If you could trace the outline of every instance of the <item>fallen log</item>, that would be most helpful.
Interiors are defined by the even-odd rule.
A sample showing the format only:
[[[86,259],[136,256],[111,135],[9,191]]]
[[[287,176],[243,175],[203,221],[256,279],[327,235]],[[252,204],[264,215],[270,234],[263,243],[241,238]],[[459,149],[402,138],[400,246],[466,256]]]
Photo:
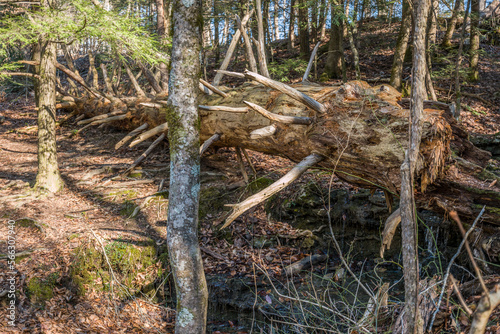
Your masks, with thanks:
[[[264,85],[245,84],[235,89],[220,87],[228,96],[208,95],[200,96],[199,104],[205,106],[225,106],[247,112],[228,112],[218,108],[200,108],[200,136],[203,143],[215,134],[220,134],[220,139],[211,145],[222,147],[237,147],[285,157],[295,162],[300,162],[312,154],[323,157],[315,162],[315,166],[330,169],[341,179],[351,184],[365,188],[380,189],[390,196],[398,196],[401,182],[400,169],[408,142],[408,124],[409,110],[405,108],[399,92],[387,85],[373,87],[362,81],[352,81],[341,86],[331,87],[307,85],[297,85],[292,88],[266,78]],[[485,221],[500,225],[500,187],[498,182],[491,187],[492,181],[500,178],[485,169],[492,154],[476,147],[469,141],[467,132],[453,117],[449,109],[440,104],[425,103],[422,140],[416,173],[416,200],[419,208],[448,213],[453,210],[465,219],[473,220],[485,204],[486,210],[483,216]],[[141,97],[123,99],[115,105],[117,109],[127,108],[127,119],[116,122],[117,126],[130,131],[147,122],[153,128],[165,123],[165,110],[158,107],[160,100]],[[115,103],[90,98],[78,102],[77,107],[87,118],[114,111]],[[267,117],[247,106],[249,102],[268,111]],[[279,115],[289,119],[303,119],[308,121],[301,124],[285,123]],[[251,135],[264,128],[273,129],[265,135]],[[257,75],[246,71],[246,77],[253,80],[260,79]]]

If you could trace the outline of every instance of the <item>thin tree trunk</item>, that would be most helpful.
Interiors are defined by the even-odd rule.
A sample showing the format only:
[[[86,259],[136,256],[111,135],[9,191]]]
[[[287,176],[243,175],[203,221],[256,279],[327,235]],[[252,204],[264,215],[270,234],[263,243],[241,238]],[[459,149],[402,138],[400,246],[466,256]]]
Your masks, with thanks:
[[[165,12],[163,0],[156,0],[157,20],[157,33],[161,48],[165,51],[168,36],[167,29],[167,22],[165,18]],[[168,64],[168,56],[166,55],[165,61],[159,63],[159,69],[161,76],[160,83],[164,93],[168,93],[168,79],[169,79],[167,62]]]
[[[269,78],[270,76],[267,67],[267,63],[265,47],[264,29],[262,15],[262,11],[261,0],[256,0],[256,12],[257,16],[258,34],[258,44],[256,44],[258,54],[259,62],[259,66],[261,74]]]
[[[428,21],[428,40],[429,45],[433,45],[436,43],[437,23],[438,25],[437,20],[439,12],[439,0],[431,0],[431,4]]]
[[[214,38],[212,48],[214,50],[215,54],[215,65],[217,66],[219,62],[220,58],[220,50],[219,29],[219,14],[217,4],[218,3],[214,0],[213,3],[213,7],[214,27]]]
[[[273,13],[274,29],[274,40],[279,40],[279,5],[278,0],[274,0],[274,9]],[[260,41],[260,36],[259,35],[259,39]],[[263,43],[262,42],[262,41],[259,42]]]
[[[305,0],[298,0],[298,7],[299,5],[298,12],[299,33],[300,51],[300,57],[304,60],[308,60],[310,56],[310,48],[309,44],[310,42],[309,38],[311,37],[309,35],[308,24],[309,26],[308,8]]]
[[[290,20],[289,25],[288,42],[287,47],[289,52],[291,52],[295,46],[295,0],[290,0]]]
[[[58,167],[57,158],[56,131],[56,86],[56,45],[48,41],[41,41],[38,48],[39,56],[35,56],[34,59],[39,58],[40,64],[37,71],[40,79],[36,80],[35,89],[36,103],[38,110],[38,170],[36,180],[35,189],[44,191],[57,192],[61,190],[64,184],[61,177]]]
[[[410,36],[412,19],[411,13],[412,11],[407,0],[403,0],[403,15],[400,29],[397,41],[391,72],[390,84],[394,87],[398,89],[401,87],[404,60]]]
[[[352,20],[352,23],[350,23],[351,20],[348,15],[347,10],[346,11],[346,22],[345,22],[347,29],[347,33],[350,46],[352,54],[353,54],[353,61],[355,69],[355,77],[358,81],[361,77],[360,72],[359,61],[359,57],[358,50],[355,43],[354,38],[354,32],[355,28],[354,28],[357,24],[356,19]],[[349,7],[349,3],[346,7],[347,8]]]
[[[478,81],[479,79],[478,60],[479,62],[479,14],[479,0],[472,0],[471,5],[471,9],[470,16],[471,20],[470,31],[470,74],[469,76],[471,81]]]
[[[471,4],[471,0],[467,0],[467,6],[465,10],[464,19],[462,28],[460,41],[455,68],[455,95],[456,99],[455,106],[455,118],[459,121],[461,110],[461,93],[460,78],[459,71],[461,66],[463,47],[464,42],[467,23],[470,8]]]
[[[414,47],[413,59],[410,116],[411,124],[408,150],[405,155],[405,159],[401,167],[401,188],[400,205],[402,234],[404,279],[405,285],[405,305],[404,322],[408,328],[403,332],[411,334],[423,332],[422,323],[418,306],[419,275],[416,210],[414,195],[414,182],[423,128],[423,103],[426,95],[425,78],[427,70],[426,59],[426,30],[429,5],[429,0],[420,0],[413,5],[416,9],[413,49]]]
[[[202,33],[198,20],[202,14],[200,1],[188,1],[174,0],[174,30],[172,46],[172,66],[170,80],[176,80],[172,83],[168,98],[167,119],[169,126],[169,134],[171,162],[170,188],[167,230],[167,243],[171,266],[175,282],[177,298],[176,334],[192,333],[205,333],[208,298],[208,293],[197,235],[200,181],[200,174],[198,96],[198,86],[201,67],[199,56],[201,45],[200,37]]]
[[[342,78],[343,72],[343,68],[344,58],[342,42],[343,42],[343,31],[340,17],[336,21],[334,17],[342,15],[340,3],[336,1],[332,4],[331,15],[332,19],[331,28],[331,34],[329,48],[329,53],[326,62],[325,69],[327,74],[329,78],[339,79]]]
[[[463,0],[456,0],[455,3],[454,10],[453,8],[452,16],[448,24],[447,30],[441,44],[444,47],[450,47],[451,45],[451,40],[453,36],[458,18],[461,6]]]

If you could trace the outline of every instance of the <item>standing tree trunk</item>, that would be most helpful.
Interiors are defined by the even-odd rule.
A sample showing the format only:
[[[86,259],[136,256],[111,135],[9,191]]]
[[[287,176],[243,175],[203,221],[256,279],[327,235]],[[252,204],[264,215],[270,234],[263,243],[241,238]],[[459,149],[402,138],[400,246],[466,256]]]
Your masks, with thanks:
[[[479,0],[472,0],[471,5],[471,10],[470,15],[471,19],[470,32],[470,80],[474,81],[478,81],[479,79],[478,63],[479,57],[479,14],[480,16],[479,7]]]
[[[273,20],[274,22],[274,40],[279,40],[279,5],[278,0],[274,0]],[[260,41],[260,37],[259,35],[259,39]]]
[[[218,15],[219,15],[217,3],[215,0],[213,2],[213,6],[214,26],[214,36],[212,48],[215,52],[215,65],[217,66],[219,62],[220,58],[220,51],[219,30],[219,19]]]
[[[342,78],[342,69],[344,60],[343,47],[343,36],[342,21],[341,17],[343,16],[342,7],[339,1],[337,0],[333,2],[331,9],[331,34],[329,48],[329,53],[326,62],[325,69],[327,74],[329,78],[338,79]]]
[[[308,61],[310,56],[309,33],[308,26],[309,22],[308,9],[307,4],[305,0],[298,0],[298,4],[299,6],[298,10],[299,16],[298,14],[299,31],[300,53],[300,57],[304,60]]]
[[[411,30],[412,17],[411,13],[412,11],[407,0],[403,0],[403,13],[401,25],[397,41],[391,73],[390,84],[394,87],[398,89],[401,87],[404,60],[410,36]]]
[[[439,12],[439,1],[437,0],[431,0],[431,6],[429,14],[428,23],[428,36],[429,44],[436,44],[437,24],[438,24],[437,20]]]
[[[289,52],[291,52],[295,46],[295,0],[290,0],[290,15],[288,43],[287,46]]]
[[[163,0],[156,0],[157,18],[157,32],[159,41],[162,48],[165,52],[167,40],[168,35],[167,34],[167,22],[165,18],[165,11],[164,7]],[[168,59],[165,60],[167,61],[159,63],[159,68],[161,75],[160,83],[162,88],[165,93],[168,93],[168,81],[169,79],[167,63],[168,63]]]
[[[198,103],[198,86],[201,67],[200,59],[202,27],[198,19],[201,15],[201,1],[174,0],[174,28],[172,50],[172,68],[170,74],[167,120],[169,125],[169,133],[171,168],[167,232],[167,245],[176,288],[177,300],[176,333],[181,334],[189,333],[202,334],[206,332],[206,322],[208,294],[197,234],[200,184],[199,126]]]
[[[61,177],[58,167],[57,159],[56,132],[56,110],[55,106],[56,102],[56,45],[52,42],[41,40],[36,48],[34,59],[40,59],[40,64],[37,71],[40,79],[36,80],[35,89],[36,103],[38,110],[38,170],[36,180],[35,189],[44,191],[57,192],[61,190],[64,184]]]
[[[429,5],[429,0],[420,0],[414,3],[415,10],[414,21],[414,29],[412,81],[410,116],[411,123],[408,149],[405,155],[405,159],[401,167],[401,185],[400,204],[402,235],[404,279],[405,285],[405,304],[404,323],[407,327],[404,333],[423,333],[422,323],[418,306],[419,269],[418,258],[417,227],[414,183],[416,167],[419,156],[423,125],[423,105],[426,95],[425,80],[427,71],[426,56],[426,30]]]
[[[445,35],[441,44],[444,47],[450,47],[451,45],[451,40],[453,36],[458,18],[461,8],[463,5],[463,0],[456,0],[455,3],[451,19],[450,20]]]

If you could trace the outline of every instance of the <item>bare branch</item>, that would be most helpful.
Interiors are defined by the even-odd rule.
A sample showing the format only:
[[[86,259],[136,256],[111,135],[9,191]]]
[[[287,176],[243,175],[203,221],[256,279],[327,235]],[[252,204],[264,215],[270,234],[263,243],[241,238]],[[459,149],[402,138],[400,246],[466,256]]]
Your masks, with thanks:
[[[296,124],[309,125],[313,122],[313,118],[309,117],[287,116],[280,115],[278,114],[272,113],[261,107],[256,104],[247,101],[243,101],[243,102],[262,115],[268,119],[282,123],[289,124]]]
[[[239,216],[251,208],[261,203],[286,187],[302,175],[308,169],[323,159],[323,157],[317,154],[312,154],[306,157],[284,176],[263,190],[240,203],[235,205],[232,212],[226,220],[225,224],[220,228],[224,228],[228,226]]]

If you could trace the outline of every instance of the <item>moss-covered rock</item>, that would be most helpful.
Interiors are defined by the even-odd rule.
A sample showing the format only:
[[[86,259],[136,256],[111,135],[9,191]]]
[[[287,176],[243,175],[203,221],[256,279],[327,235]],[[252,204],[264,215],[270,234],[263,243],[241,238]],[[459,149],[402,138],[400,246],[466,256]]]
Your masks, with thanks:
[[[83,295],[87,292],[89,288],[104,291],[110,291],[113,285],[113,293],[119,297],[124,298],[138,294],[140,292],[154,295],[155,290],[154,285],[160,280],[164,274],[162,265],[157,257],[155,245],[153,241],[141,242],[119,240],[106,243],[105,248],[105,255],[102,251],[102,248],[98,245],[90,242],[80,246],[74,252],[74,260],[70,272],[70,276],[73,283],[77,289],[79,294]],[[113,276],[118,282],[113,280]]]
[[[26,288],[27,294],[31,302],[35,304],[42,305],[53,297],[53,290],[59,278],[59,274],[55,272],[49,275],[45,278],[34,277],[29,280]]]

